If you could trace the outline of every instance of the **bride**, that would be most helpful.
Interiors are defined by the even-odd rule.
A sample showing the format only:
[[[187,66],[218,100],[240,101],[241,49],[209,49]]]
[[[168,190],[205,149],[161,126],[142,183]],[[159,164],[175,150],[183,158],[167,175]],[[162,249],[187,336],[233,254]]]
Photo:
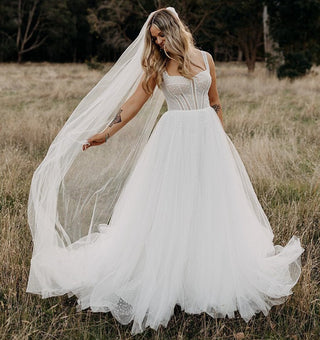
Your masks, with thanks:
[[[139,35],[113,67],[80,103],[52,143],[45,158],[34,174],[30,190],[29,205],[29,219],[34,245],[27,291],[46,297],[64,294],[77,295],[79,309],[90,308],[94,311],[110,312],[122,325],[133,321],[132,334],[140,333],[148,326],[154,329],[168,324],[177,303],[187,313],[199,314],[205,312],[214,318],[235,316],[236,310],[247,323],[259,311],[267,315],[271,307],[286,300],[300,276],[302,247],[298,238],[294,235],[284,247],[273,244],[273,233],[267,218],[257,198],[245,168],[232,142],[224,131],[221,106],[216,85],[215,65],[210,54],[195,48],[190,32],[172,8],[158,10],[150,14]],[[165,97],[169,110],[156,122]]]

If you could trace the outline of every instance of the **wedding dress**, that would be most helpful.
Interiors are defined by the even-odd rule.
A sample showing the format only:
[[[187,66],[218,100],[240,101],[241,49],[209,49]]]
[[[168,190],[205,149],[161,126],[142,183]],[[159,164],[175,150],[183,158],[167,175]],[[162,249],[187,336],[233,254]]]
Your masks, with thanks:
[[[161,325],[166,326],[172,315],[176,304],[187,313],[198,313],[205,312],[213,317],[234,317],[237,310],[246,322],[256,313],[262,311],[266,316],[272,306],[284,302],[290,294],[300,275],[301,269],[300,256],[304,250],[294,235],[284,247],[273,244],[273,233],[267,218],[258,201],[247,173],[236,149],[224,130],[216,113],[209,103],[208,92],[211,82],[207,56],[202,52],[206,68],[191,79],[180,76],[171,76],[164,71],[162,88],[169,110],[162,115],[126,181],[117,200],[110,220],[100,224],[97,231],[57,250],[49,247],[43,252],[32,258],[33,271],[37,271],[37,283],[30,279],[28,291],[40,294],[45,297],[67,293],[78,297],[79,308],[84,309],[89,307],[94,311],[110,312],[122,325],[133,321],[131,334],[141,333],[147,326],[156,329]]]

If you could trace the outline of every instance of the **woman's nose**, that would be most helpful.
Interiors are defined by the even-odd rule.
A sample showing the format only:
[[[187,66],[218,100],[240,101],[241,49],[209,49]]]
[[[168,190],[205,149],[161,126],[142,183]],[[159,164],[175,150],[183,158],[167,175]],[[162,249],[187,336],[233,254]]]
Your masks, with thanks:
[[[161,45],[163,41],[163,38],[161,37],[157,37],[156,43],[159,45]]]

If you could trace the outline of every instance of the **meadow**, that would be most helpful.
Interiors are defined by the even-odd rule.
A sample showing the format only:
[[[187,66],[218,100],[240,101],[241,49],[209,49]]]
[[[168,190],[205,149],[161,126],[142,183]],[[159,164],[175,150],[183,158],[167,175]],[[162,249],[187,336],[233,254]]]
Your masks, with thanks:
[[[224,114],[224,127],[243,160],[260,202],[273,228],[275,244],[284,246],[293,235],[298,235],[305,250],[302,256],[302,274],[292,293],[284,305],[273,306],[267,318],[260,312],[247,324],[238,316],[234,319],[213,319],[206,314],[190,315],[185,313],[177,306],[167,328],[160,327],[157,331],[147,329],[143,334],[130,336],[131,324],[125,326],[118,324],[111,314],[93,313],[89,310],[80,312],[76,311],[76,299],[65,296],[46,299],[25,292],[32,250],[32,240],[27,221],[26,211],[30,182],[34,171],[45,155],[52,140],[81,99],[105,73],[110,66],[106,64],[103,70],[90,69],[86,64],[72,64],[26,63],[21,65],[13,64],[0,64],[0,207],[1,213],[0,246],[0,339],[214,339],[320,339],[320,95],[320,68],[314,67],[309,75],[293,82],[277,80],[275,76],[267,74],[263,64],[258,64],[254,75],[248,75],[244,64],[217,63],[217,83]]]

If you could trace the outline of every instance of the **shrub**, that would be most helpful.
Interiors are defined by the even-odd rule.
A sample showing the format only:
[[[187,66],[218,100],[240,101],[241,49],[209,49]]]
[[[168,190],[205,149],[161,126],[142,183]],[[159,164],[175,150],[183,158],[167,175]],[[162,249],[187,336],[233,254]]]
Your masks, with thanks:
[[[281,79],[287,77],[291,79],[292,80],[295,78],[303,76],[309,71],[312,65],[312,64],[309,57],[303,52],[297,52],[293,53],[289,53],[285,55],[285,63],[278,68],[277,73],[278,78]]]

